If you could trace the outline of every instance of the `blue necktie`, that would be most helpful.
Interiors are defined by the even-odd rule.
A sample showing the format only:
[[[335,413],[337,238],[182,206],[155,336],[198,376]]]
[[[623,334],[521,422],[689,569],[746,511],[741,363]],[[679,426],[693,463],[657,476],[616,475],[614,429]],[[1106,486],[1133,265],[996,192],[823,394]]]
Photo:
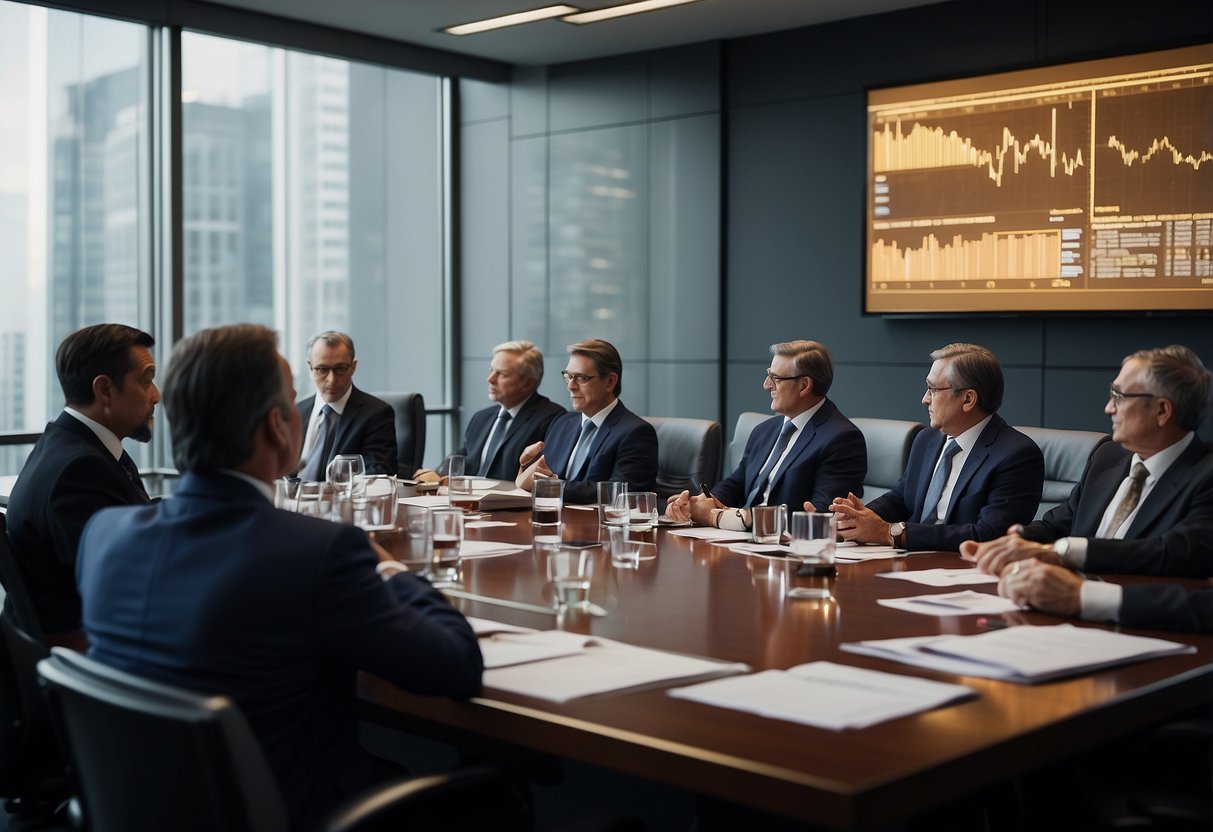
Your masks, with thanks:
[[[485,452],[477,475],[486,478],[493,462],[504,441],[511,417],[509,411],[502,408],[497,417],[490,442]]]
[[[790,420],[785,420],[782,430],[767,460],[746,500],[745,507],[751,507],[760,501],[766,489],[769,478],[776,464],[782,456],[788,445],[791,436],[796,430],[795,424]]]
[[[302,480],[312,482],[324,480],[324,470],[328,461],[328,456],[331,449],[332,417],[334,411],[329,404],[325,404],[322,409],[316,439],[311,454],[299,474]]]
[[[566,479],[575,479],[580,472],[588,457],[593,435],[597,428],[596,424],[588,419],[583,421],[581,432],[575,456],[566,472]]]
[[[928,487],[919,522],[926,524],[936,524],[938,505],[943,491],[950,474],[953,456],[961,450],[955,439],[949,439],[943,451],[942,458],[936,468]]]

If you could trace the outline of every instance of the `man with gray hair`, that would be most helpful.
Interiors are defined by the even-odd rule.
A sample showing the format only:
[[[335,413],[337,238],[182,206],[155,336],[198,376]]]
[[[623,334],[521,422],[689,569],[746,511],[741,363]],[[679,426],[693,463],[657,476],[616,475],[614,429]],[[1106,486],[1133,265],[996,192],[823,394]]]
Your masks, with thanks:
[[[999,590],[1010,597],[1050,611],[1081,615],[1091,620],[1119,620],[1131,597],[1114,584],[1095,581],[1056,581],[1058,567],[1085,572],[1195,577],[1213,577],[1213,461],[1209,447],[1194,434],[1206,416],[1213,380],[1198,356],[1185,346],[1143,349],[1126,357],[1110,389],[1104,410],[1112,419],[1112,441],[1100,445],[1093,453],[1082,478],[1065,502],[1048,512],[1041,520],[1009,529],[1006,536],[983,543],[966,541],[960,551],[985,571],[1003,578]]]
[[[397,474],[397,445],[394,410],[387,403],[356,388],[352,381],[358,364],[352,339],[346,333],[328,331],[312,336],[307,345],[308,366],[318,393],[296,404],[306,429],[298,473],[303,480],[324,481],[327,466],[334,456],[342,454],[358,454],[363,457],[366,474]]]
[[[771,345],[771,366],[764,372],[763,385],[776,416],[755,427],[738,468],[713,488],[711,495],[694,495],[684,492],[670,498],[666,513],[673,519],[738,530],[751,527],[751,506],[787,504],[797,511],[803,503],[807,510],[824,511],[835,497],[861,492],[866,469],[866,447],[863,433],[826,397],[833,380],[832,358],[825,346],[815,341],[799,340]]]
[[[933,431],[921,430],[915,437],[904,473],[891,490],[866,505],[853,494],[835,500],[829,508],[838,516],[838,529],[843,539],[866,543],[889,544],[912,550],[957,550],[965,539],[988,540],[1003,534],[1011,524],[1029,522],[1037,511],[1043,487],[1044,467],[1043,454],[1033,440],[1008,425],[997,413],[1003,399],[1004,381],[999,361],[990,350],[975,344],[955,343],[931,352],[932,361],[923,398]]]
[[[526,447],[543,439],[552,421],[567,411],[537,391],[544,375],[544,359],[539,349],[530,341],[516,340],[497,345],[494,350],[487,379],[489,399],[497,404],[474,413],[467,427],[463,445],[453,453],[466,457],[465,470],[470,474],[494,479],[512,481],[517,476],[520,457]],[[437,480],[438,473],[423,470],[414,474],[415,479]]]

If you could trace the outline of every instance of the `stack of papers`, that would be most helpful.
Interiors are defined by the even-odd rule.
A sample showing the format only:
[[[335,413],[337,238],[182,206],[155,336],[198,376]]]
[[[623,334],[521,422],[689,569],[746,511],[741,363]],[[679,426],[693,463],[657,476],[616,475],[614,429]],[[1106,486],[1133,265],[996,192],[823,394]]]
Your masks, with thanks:
[[[488,687],[557,702],[595,694],[645,687],[670,682],[696,680],[747,672],[750,668],[745,664],[731,663],[637,647],[602,638],[561,631],[496,632],[479,642],[485,663],[484,684]]]
[[[832,730],[862,728],[891,719],[929,709],[975,695],[974,691],[967,687],[819,661],[794,667],[786,671],[770,670],[747,676],[714,681],[669,691],[669,696]]]
[[[861,561],[881,559],[892,559],[905,556],[908,552],[890,546],[861,544],[850,542],[837,543],[835,557],[837,561]]]
[[[499,488],[480,492],[480,510],[485,512],[505,509],[531,507],[531,494],[512,485],[508,488]],[[399,499],[400,504],[431,508],[445,508],[449,506],[449,499],[448,495],[424,494]]]
[[[1160,639],[1136,636],[1101,629],[1062,624],[1051,626],[1017,626],[970,636],[949,635],[875,640],[843,644],[843,651],[882,658],[949,673],[984,677],[1023,683],[1033,683],[1150,658],[1196,652],[1193,646]]]
[[[911,571],[878,573],[877,577],[902,580],[937,587],[960,585],[998,584],[998,576],[991,575],[972,567],[955,569],[941,568]]]
[[[672,536],[714,541],[739,541],[750,540],[752,536],[748,531],[736,531],[706,527],[690,527],[688,528],[673,528],[668,532]]]
[[[462,559],[470,559],[485,558],[509,554],[529,550],[530,546],[518,544],[489,541],[465,539],[461,544],[460,553]]]
[[[1025,608],[1010,600],[996,595],[968,590],[957,592],[888,599],[877,599],[877,604],[905,611],[928,615],[941,616],[975,615],[975,614],[996,615]]]

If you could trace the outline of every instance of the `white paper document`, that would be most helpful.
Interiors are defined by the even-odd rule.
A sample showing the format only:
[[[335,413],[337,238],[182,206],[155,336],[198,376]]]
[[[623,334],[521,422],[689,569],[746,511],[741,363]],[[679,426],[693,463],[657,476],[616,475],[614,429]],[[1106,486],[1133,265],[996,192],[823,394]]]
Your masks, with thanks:
[[[478,637],[495,633],[526,633],[537,632],[532,628],[526,628],[471,616],[466,616],[466,619]]]
[[[530,546],[492,541],[470,540],[465,539],[462,543],[460,549],[461,558],[466,559],[484,558],[511,554],[529,550]]]
[[[518,524],[506,521],[484,520],[471,520],[465,522],[465,529],[473,529],[499,527],[511,527]]]
[[[574,655],[488,669],[484,675],[484,685],[488,687],[562,703],[583,696],[644,687],[679,681],[689,681],[747,672],[749,667],[741,663],[731,663],[638,647],[598,637],[579,636],[583,643]]]
[[[479,643],[486,670],[578,654],[593,643],[593,638],[582,634],[555,630],[551,631],[512,632],[498,632],[480,639]]]
[[[937,587],[943,587],[965,585],[998,584],[998,577],[971,567],[954,569],[942,568],[897,572],[876,573],[878,577],[901,580]]]
[[[692,527],[690,528],[672,528],[668,533],[672,536],[715,541],[741,541],[751,539],[751,534],[746,531],[736,531],[706,527]]]
[[[790,547],[779,544],[770,544],[748,543],[733,543],[728,546],[729,551],[750,555],[755,555],[775,559],[787,559],[791,554]]]
[[[877,600],[880,605],[915,613],[939,616],[950,616],[980,614],[993,615],[1023,609],[1008,599],[996,595],[968,590],[949,593]]]
[[[1104,629],[1061,624],[1050,626],[1017,626],[969,636],[948,635],[866,641],[841,645],[844,651],[883,658],[955,674],[980,676],[1022,683],[1033,683],[1154,657],[1196,652],[1193,646],[1161,639],[1129,635]]]
[[[836,561],[851,561],[855,562],[880,559],[892,559],[905,556],[908,552],[890,546],[859,544],[852,542],[844,542],[837,545],[835,555]]]
[[[847,666],[825,661],[819,661],[794,667],[786,671],[770,670],[744,676],[713,681],[669,691],[670,696],[832,730],[867,727],[887,720],[933,708],[975,695],[968,687]]]

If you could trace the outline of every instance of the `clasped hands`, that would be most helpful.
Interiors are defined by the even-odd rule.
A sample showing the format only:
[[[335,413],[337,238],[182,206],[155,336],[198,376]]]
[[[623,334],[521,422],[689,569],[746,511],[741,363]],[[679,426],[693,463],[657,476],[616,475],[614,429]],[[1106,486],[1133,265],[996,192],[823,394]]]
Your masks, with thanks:
[[[1081,589],[1083,578],[1065,567],[1051,545],[1027,540],[1022,537],[1023,526],[1016,524],[1011,526],[1005,536],[985,542],[966,541],[961,544],[960,551],[962,557],[975,563],[980,570],[999,577],[998,591],[1000,595],[1017,603],[1055,614],[1073,616],[1081,613]]]
[[[666,515],[672,522],[681,523],[690,521],[697,525],[713,526],[713,511],[727,507],[712,495],[691,495],[689,491],[683,491],[670,497],[667,502]]]
[[[551,478],[556,476],[546,464],[546,460],[542,453],[544,446],[544,441],[538,441],[525,448],[519,458],[519,472],[515,481],[516,487],[526,491],[531,491],[535,477]]]

